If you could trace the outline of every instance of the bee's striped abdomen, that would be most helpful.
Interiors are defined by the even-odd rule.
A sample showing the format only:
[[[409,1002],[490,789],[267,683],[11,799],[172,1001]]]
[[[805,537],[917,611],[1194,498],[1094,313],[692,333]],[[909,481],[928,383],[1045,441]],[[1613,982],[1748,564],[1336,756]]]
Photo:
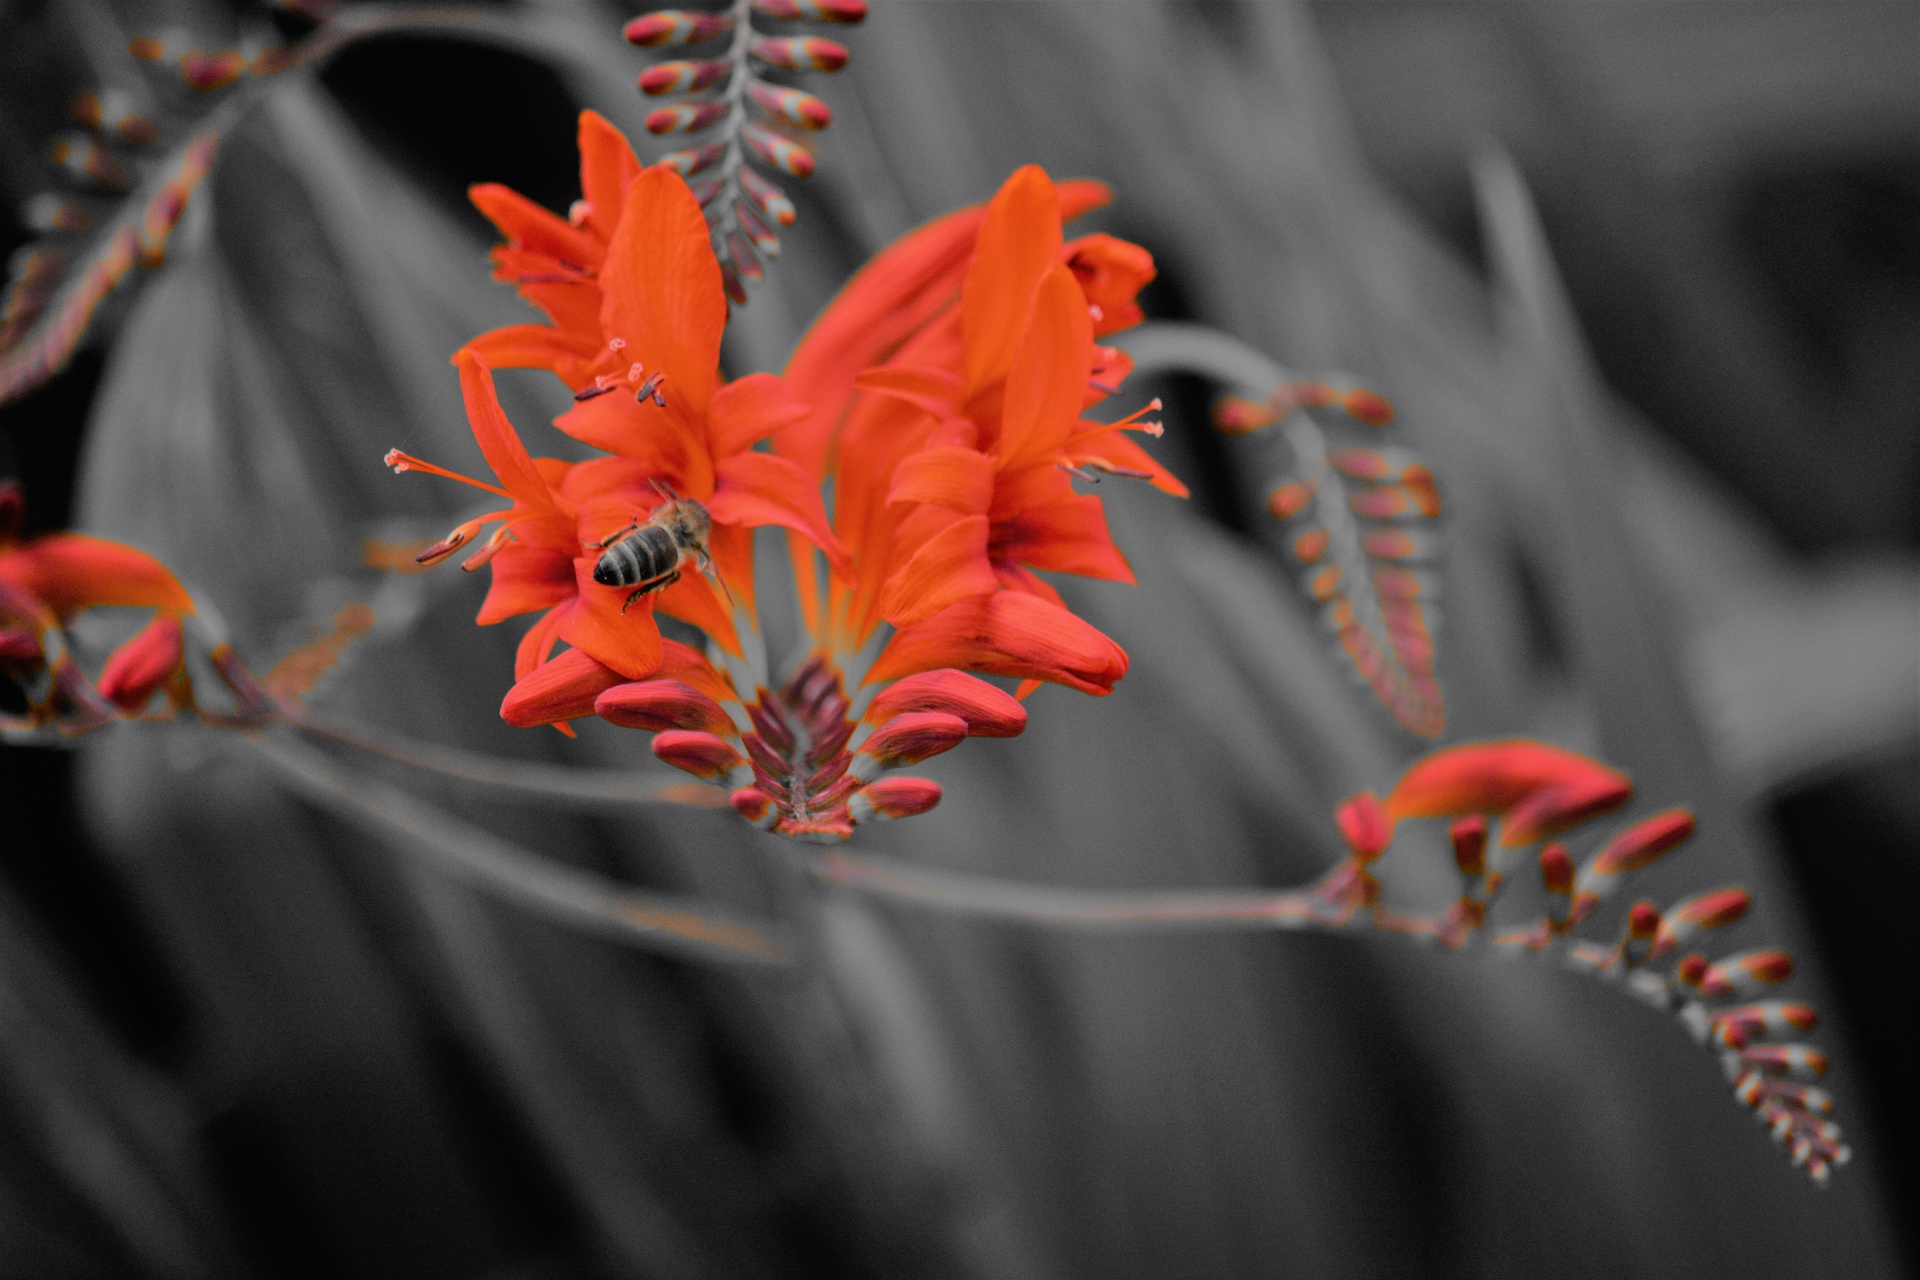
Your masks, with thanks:
[[[633,586],[651,583],[675,574],[681,560],[681,550],[668,530],[654,525],[646,525],[606,549],[595,565],[593,576],[596,582],[610,586]]]

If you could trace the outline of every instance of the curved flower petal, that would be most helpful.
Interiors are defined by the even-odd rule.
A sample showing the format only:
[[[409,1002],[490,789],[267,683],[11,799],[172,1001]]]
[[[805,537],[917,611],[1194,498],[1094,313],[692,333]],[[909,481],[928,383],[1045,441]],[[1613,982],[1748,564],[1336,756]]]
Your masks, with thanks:
[[[1076,239],[1063,247],[1067,264],[1081,285],[1087,302],[1101,311],[1092,329],[1096,337],[1140,324],[1143,315],[1135,300],[1139,290],[1156,277],[1157,271],[1150,253],[1139,246],[1103,233],[1096,233]]]
[[[1002,590],[990,596],[967,599],[923,621],[901,629],[891,639],[866,677],[867,684],[883,684],[907,675],[949,666],[993,674],[1058,683],[1093,695],[1106,695],[1128,669],[1127,655],[1111,639],[1072,613],[1029,594]]]
[[[606,586],[593,581],[592,573],[597,557],[587,556],[573,561],[579,598],[559,627],[560,638],[631,680],[642,680],[654,674],[662,660],[661,638],[653,613],[656,595],[644,595],[626,604],[632,589]]]
[[[962,289],[966,382],[970,394],[1005,375],[1036,289],[1049,269],[1059,264],[1062,247],[1058,200],[1051,180],[1041,167],[1028,165],[1015,172],[990,201],[972,262]]]
[[[490,625],[531,612],[546,610],[572,599],[576,591],[576,580],[572,554],[554,547],[509,547],[491,560],[492,584],[476,618],[477,625]]]
[[[865,371],[853,380],[855,388],[888,396],[914,406],[937,418],[949,417],[954,413],[964,389],[958,376],[948,370],[935,367],[884,366]]]
[[[517,192],[498,183],[482,183],[469,188],[469,199],[500,231],[514,245],[548,255],[564,263],[589,270],[600,268],[605,250],[594,237]]]
[[[1039,569],[1132,584],[1135,580],[1126,559],[1114,544],[1106,522],[1102,501],[1095,495],[1068,493],[1058,500],[1044,505],[1027,507],[1013,517],[996,522],[993,551],[996,558]]]
[[[995,592],[999,587],[986,551],[990,525],[986,515],[972,515],[955,520],[918,547],[911,558],[892,575],[884,585],[878,605],[884,618],[899,627],[928,618],[958,601]]]
[[[895,470],[892,487],[887,496],[888,503],[917,502],[932,504],[966,514],[983,513],[989,509],[993,498],[995,475],[993,459],[979,450],[949,446],[931,448],[908,456]]]
[[[515,500],[539,511],[558,513],[559,509],[553,494],[500,405],[488,365],[469,346],[456,353],[454,360],[458,370],[469,423],[479,447],[505,490]]]
[[[625,341],[624,355],[667,377],[664,393],[670,409],[696,423],[705,417],[714,392],[721,339],[728,307],[703,212],[684,180],[672,171],[655,165],[642,171],[627,189],[625,206],[599,275],[603,293],[602,326],[609,339]]]
[[[852,563],[848,552],[830,528],[816,483],[800,465],[787,458],[756,452],[742,452],[716,461],[716,488],[707,509],[715,522],[752,527],[775,525],[795,530],[813,541],[843,573],[851,573]]]
[[[1080,288],[1069,269],[1055,264],[1038,281],[1033,304],[1011,356],[1001,432],[993,451],[1004,467],[1051,454],[1064,445],[1078,423],[1092,360],[1091,320]]]
[[[725,384],[714,394],[708,420],[708,442],[714,459],[724,458],[750,448],[755,443],[802,421],[809,414],[808,406],[796,398],[783,380],[773,374],[755,373]]]
[[[625,682],[624,676],[576,647],[552,658],[518,681],[503,701],[500,713],[504,720],[517,727],[533,727],[592,716],[595,699],[604,691]]]
[[[126,545],[77,533],[58,533],[36,538],[0,556],[0,579],[39,600],[62,621],[88,608],[114,606],[163,608],[183,615],[195,612],[191,597],[171,572],[154,557]]]
[[[1433,817],[1464,813],[1510,815],[1517,820],[1503,824],[1502,844],[1526,844],[1624,803],[1632,795],[1632,783],[1626,775],[1584,755],[1532,740],[1507,740],[1459,745],[1434,752],[1411,765],[1387,798],[1387,811],[1394,819]]]
[[[623,133],[597,112],[586,110],[581,113],[578,124],[578,142],[581,159],[580,177],[585,205],[585,227],[602,240],[611,240],[623,211],[626,192],[642,167]]]
[[[598,353],[598,345],[578,334],[549,325],[523,324],[502,327],[479,335],[467,344],[490,368],[544,368],[552,370],[571,386],[584,380],[584,370],[592,364]]]
[[[817,475],[824,471],[834,429],[857,375],[893,355],[907,339],[956,303],[987,209],[977,204],[936,219],[896,240],[856,273],[817,318],[797,346],[783,373],[801,400],[815,406],[804,429],[783,439],[781,449]],[[1069,179],[1055,185],[1059,220],[1070,221],[1111,201],[1111,191],[1104,183]]]

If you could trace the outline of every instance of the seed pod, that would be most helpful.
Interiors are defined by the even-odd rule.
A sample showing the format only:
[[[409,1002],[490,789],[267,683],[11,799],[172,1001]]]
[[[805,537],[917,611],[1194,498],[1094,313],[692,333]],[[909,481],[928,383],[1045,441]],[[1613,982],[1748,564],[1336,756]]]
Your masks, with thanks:
[[[751,170],[742,168],[738,175],[741,187],[758,209],[780,227],[791,227],[796,220],[797,214],[791,201],[778,187]]]
[[[861,23],[867,15],[867,0],[752,0],[752,8],[769,17],[793,20],[800,19],[847,24]]]
[[[849,57],[847,49],[835,41],[814,37],[803,37],[776,39],[756,35],[749,41],[749,51],[752,56],[769,65],[796,71],[836,72],[845,65]]]
[[[666,10],[639,15],[626,25],[623,34],[630,43],[643,47],[699,43],[731,32],[735,21],[730,14],[679,10]]]
[[[803,128],[816,131],[827,127],[832,122],[832,112],[825,102],[805,92],[755,79],[748,83],[747,96],[772,118]]]
[[[741,127],[740,136],[745,145],[764,163],[796,177],[808,177],[815,171],[815,160],[811,152],[800,144],[754,122],[747,122]]]
[[[650,96],[701,91],[717,83],[728,75],[732,67],[731,61],[723,59],[694,61],[673,61],[661,63],[642,71],[638,78],[638,86],[642,93]]]
[[[727,150],[727,143],[717,142],[698,147],[674,151],[662,156],[657,163],[672,169],[683,177],[690,177],[705,170],[724,157]]]
[[[645,126],[649,132],[658,135],[697,131],[710,127],[726,115],[729,106],[724,100],[696,103],[689,103],[660,108],[649,113],[645,119]]]

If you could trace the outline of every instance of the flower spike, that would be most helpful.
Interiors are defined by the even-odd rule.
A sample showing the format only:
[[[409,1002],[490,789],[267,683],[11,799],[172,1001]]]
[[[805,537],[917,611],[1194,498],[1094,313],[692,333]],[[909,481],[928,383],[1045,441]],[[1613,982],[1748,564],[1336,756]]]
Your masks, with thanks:
[[[717,140],[672,152],[660,160],[685,176],[712,170],[716,175],[700,193],[726,294],[736,305],[747,300],[746,284],[764,278],[764,261],[778,255],[779,241],[771,226],[791,226],[796,211],[784,193],[748,166],[750,161],[791,177],[806,178],[816,169],[816,155],[800,137],[826,128],[832,121],[831,107],[811,93],[766,79],[763,71],[835,73],[847,63],[848,50],[835,41],[812,37],[772,37],[755,30],[752,19],[857,24],[867,16],[865,0],[733,0],[724,14],[669,10],[642,15],[625,26],[626,40],[640,47],[676,46],[729,38],[724,57],[658,63],[639,74],[639,89],[646,95],[687,94],[692,99],[649,113],[646,128],[657,135],[713,133]]]

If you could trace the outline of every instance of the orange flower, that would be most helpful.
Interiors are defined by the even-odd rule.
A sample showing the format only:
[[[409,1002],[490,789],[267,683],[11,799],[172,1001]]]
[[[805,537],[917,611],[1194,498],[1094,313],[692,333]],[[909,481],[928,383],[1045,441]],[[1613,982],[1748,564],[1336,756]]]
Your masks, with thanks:
[[[1070,476],[1091,480],[1095,471],[1139,477],[1178,497],[1187,490],[1123,432],[1160,430],[1134,415],[1117,423],[1088,422],[1080,415],[1113,391],[1131,366],[1123,354],[1093,339],[1139,317],[1133,295],[1154,273],[1145,251],[1105,235],[1064,243],[1060,223],[1103,199],[1105,190],[1084,182],[1057,188],[1040,168],[1030,166],[1015,173],[985,209],[961,211],[912,234],[865,269],[814,326],[788,366],[787,380],[801,395],[820,397],[806,425],[775,443],[836,482],[836,530],[861,560],[858,584],[835,584],[817,628],[858,650],[884,621],[898,629],[866,677],[879,682],[933,666],[958,665],[1105,694],[1126,671],[1126,656],[1111,641],[1073,615],[1035,569],[1132,582],[1131,570],[1111,539],[1099,497],[1074,491]],[[885,363],[853,374],[840,347],[850,341]]]
[[[705,222],[687,185],[665,168],[640,170],[618,134],[590,113],[581,119],[584,202],[564,221],[499,188],[475,188],[475,198],[510,238],[494,264],[554,320],[485,334],[458,356],[470,419],[510,507],[468,522],[424,558],[443,557],[493,523],[499,527],[471,561],[494,565],[495,580],[481,622],[546,609],[524,642],[502,715],[515,725],[559,724],[588,715],[653,733],[658,757],[732,791],[734,807],[755,824],[798,839],[845,840],[857,822],[926,812],[941,797],[937,783],[893,774],[973,736],[1014,736],[1026,725],[1022,704],[970,670],[1107,692],[1127,669],[1119,646],[1067,610],[1033,569],[1131,578],[1107,534],[1098,499],[1074,493],[1063,467],[1140,474],[1177,493],[1181,486],[1110,426],[1079,418],[1125,374],[1125,359],[1093,338],[1138,316],[1132,297],[1153,271],[1144,252],[1106,236],[1063,244],[1059,222],[1104,196],[1092,183],[1056,190],[1039,170],[1023,171],[993,205],[936,222],[881,256],[821,318],[784,379],[762,374],[721,385],[716,370],[728,304]],[[655,595],[594,582],[602,544],[650,516],[667,497],[700,505],[712,521],[707,547],[720,591],[692,572]],[[574,388],[576,403],[555,425],[610,456],[574,465],[529,457],[493,398],[489,363],[548,368]],[[787,528],[815,650],[783,679],[772,681],[757,624],[751,528]],[[706,634],[707,653],[661,637],[651,615],[655,605]],[[443,471],[395,453],[397,468]],[[822,489],[835,495],[830,527]]]
[[[477,619],[483,626],[530,612],[545,612],[518,649],[516,681],[533,674],[561,640],[630,680],[651,676],[664,661],[655,608],[706,631],[727,653],[743,654],[733,609],[754,616],[751,528],[779,524],[808,538],[844,568],[846,555],[829,530],[817,487],[798,465],[752,447],[802,416],[777,377],[761,374],[721,384],[717,359],[728,307],[702,213],[684,181],[667,169],[637,171],[617,204],[619,218],[596,260],[598,284],[568,286],[574,300],[589,286],[600,304],[593,328],[607,357],[628,361],[623,387],[583,399],[555,425],[612,456],[576,464],[531,457],[500,406],[484,352],[510,349],[497,330],[456,354],[470,424],[499,484],[484,484],[393,450],[388,464],[455,478],[510,499],[512,506],[466,522],[421,557],[430,563],[471,542],[489,523],[498,527],[466,566],[493,565],[493,585]],[[646,522],[671,494],[703,504],[712,524],[707,548],[720,588],[692,571],[661,591],[635,596],[632,587],[603,585],[593,575],[606,545]],[[532,365],[541,345],[521,341],[517,357]],[[567,316],[579,334],[586,321],[556,304],[551,310]],[[604,139],[589,112],[582,137]]]
[[[182,673],[182,618],[194,613],[194,603],[177,579],[154,558],[129,546],[76,533],[57,533],[21,540],[25,501],[17,482],[0,483],[0,674],[26,695],[26,725],[57,723],[63,731],[78,732],[143,709],[154,693]],[[148,626],[108,657],[99,689],[86,678],[67,647],[66,626],[75,616],[94,607],[154,608],[155,616]]]

